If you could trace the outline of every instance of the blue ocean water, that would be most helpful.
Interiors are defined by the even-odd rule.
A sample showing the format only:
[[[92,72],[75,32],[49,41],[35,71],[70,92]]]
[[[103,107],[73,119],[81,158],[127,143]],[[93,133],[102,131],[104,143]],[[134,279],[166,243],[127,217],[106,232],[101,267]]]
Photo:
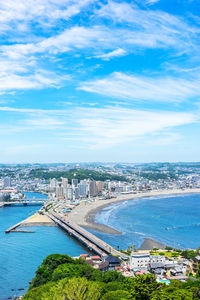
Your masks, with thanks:
[[[79,255],[81,253],[86,253],[89,251],[73,239],[66,235],[63,231],[56,227],[40,227],[30,228],[36,233],[13,233],[5,234],[5,230],[11,226],[21,221],[38,210],[39,206],[18,206],[16,207],[5,207],[0,209],[0,300],[4,300],[11,296],[20,295],[24,294],[28,287],[29,283],[34,276],[36,270],[46,256],[53,253],[67,254],[73,256]],[[35,197],[36,198],[46,197],[45,195],[28,193],[27,198]],[[26,290],[19,291],[22,288]]]
[[[35,192],[29,192],[23,191],[23,193],[26,197],[26,199],[48,199],[48,196],[47,195]]]
[[[102,224],[111,226],[123,233],[120,235],[112,235],[96,232],[95,234],[113,246],[121,249],[125,249],[129,246],[134,245],[138,248],[142,243],[144,238],[150,238],[163,243],[166,245],[178,248],[196,248],[200,246],[200,194],[187,194],[183,195],[178,195],[146,198],[126,201],[111,205],[105,208],[96,215],[96,221]]]

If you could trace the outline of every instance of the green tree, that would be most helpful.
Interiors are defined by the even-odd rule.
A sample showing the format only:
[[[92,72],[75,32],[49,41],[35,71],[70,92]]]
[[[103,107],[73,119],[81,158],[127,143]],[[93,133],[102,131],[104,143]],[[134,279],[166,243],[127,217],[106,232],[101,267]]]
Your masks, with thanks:
[[[95,281],[101,279],[101,273],[100,271],[95,269],[91,266],[87,264],[61,264],[63,265],[59,265],[53,272],[51,279],[52,281],[56,281],[61,279],[64,278],[81,277],[85,277],[89,280]]]
[[[52,283],[41,286],[37,288],[34,288],[27,293],[23,298],[25,300],[96,300],[100,299],[101,292],[100,288],[96,282],[90,282],[85,278],[73,278],[69,280],[68,281],[66,278],[61,280],[56,283]]]
[[[100,299],[105,300],[121,300],[130,299],[134,300],[133,296],[128,292],[123,290],[118,290],[114,291],[108,292]]]
[[[197,273],[196,274],[196,278],[200,279],[200,265],[199,263]]]
[[[57,286],[58,292],[57,290],[56,296],[55,294],[57,300],[96,300],[100,299],[101,293],[97,283],[95,282],[90,282],[85,278],[72,278],[65,284],[63,284],[62,279]]]
[[[173,248],[168,246],[167,247],[166,245],[165,250],[169,251],[173,250]]]
[[[167,289],[162,289],[153,293],[152,294],[150,298],[152,300],[193,300],[193,293],[191,291],[180,289],[175,289],[172,291],[171,291]]]
[[[55,269],[60,265],[62,264],[71,263],[76,264],[81,263],[81,261],[72,259],[70,256],[66,255],[57,254],[53,254],[48,256],[47,256],[40,266],[36,272],[36,276],[35,277],[32,281],[30,288],[39,286],[40,285],[47,283],[49,281],[51,281],[52,274]]]
[[[148,275],[140,275],[136,276],[133,280],[133,283],[131,291],[132,296],[135,297],[136,300],[149,300],[152,292],[160,288],[162,285],[156,281],[156,277],[150,274],[146,274]]]
[[[102,279],[101,280],[106,283],[115,281],[122,282],[125,280],[125,277],[120,273],[116,271],[106,271],[108,272],[104,272],[102,275]]]
[[[195,257],[196,255],[196,251],[190,250],[185,250],[181,252],[181,254],[184,258],[191,259]]]

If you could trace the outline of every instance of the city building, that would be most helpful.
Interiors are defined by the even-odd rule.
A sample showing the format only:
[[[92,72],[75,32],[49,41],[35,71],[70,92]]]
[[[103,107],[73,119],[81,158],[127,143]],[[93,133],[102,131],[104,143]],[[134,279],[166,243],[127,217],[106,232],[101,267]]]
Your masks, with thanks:
[[[50,191],[53,191],[51,192],[56,191],[57,184],[57,180],[54,178],[50,180],[50,186],[49,184]]]
[[[73,191],[74,193],[74,199],[77,200],[78,200],[80,196],[79,192],[79,188],[77,187],[75,187]]]
[[[3,186],[4,188],[9,187],[11,187],[11,178],[9,177],[4,177],[3,180]]]
[[[74,179],[76,178],[72,179],[72,187],[77,187],[78,185],[78,179]]]
[[[62,184],[63,188],[67,188],[68,186],[68,179],[66,178],[62,178]]]
[[[57,187],[56,188],[56,197],[59,199],[64,199],[64,190],[61,183],[58,183]]]
[[[96,184],[96,182],[94,181],[90,181],[89,184],[89,196],[92,197],[97,195],[98,194],[98,190]]]
[[[73,189],[71,187],[67,187],[69,188],[64,189],[65,194],[65,198],[68,200],[73,200]]]
[[[150,254],[148,253],[142,253],[132,252],[130,258],[130,268],[133,270],[144,269],[148,269],[150,264]]]
[[[88,193],[88,184],[78,184],[79,191],[80,197],[87,197]]]
[[[104,183],[101,181],[96,181],[96,187],[97,185],[98,194],[100,192],[101,193],[103,191],[104,187]]]

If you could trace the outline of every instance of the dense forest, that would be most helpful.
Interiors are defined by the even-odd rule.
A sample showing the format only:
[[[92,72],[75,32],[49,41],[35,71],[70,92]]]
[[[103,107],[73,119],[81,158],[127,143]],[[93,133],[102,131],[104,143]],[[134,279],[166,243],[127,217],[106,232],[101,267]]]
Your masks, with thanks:
[[[195,300],[200,299],[200,280],[183,282],[173,281],[168,286],[164,284],[156,282],[156,278],[150,274],[137,276],[133,278],[128,278],[115,271],[107,271],[103,273],[87,264],[83,259],[73,259],[67,255],[53,254],[46,258],[38,269],[35,277],[32,281],[29,290],[23,298],[25,300],[108,300],[124,300],[128,299],[137,300]]]
[[[105,172],[99,172],[91,170],[85,169],[72,169],[68,171],[49,171],[45,169],[32,169],[30,173],[30,177],[34,178],[38,178],[48,180],[54,178],[58,179],[58,180],[62,178],[60,177],[68,178],[70,184],[73,178],[75,178],[79,180],[79,181],[85,179],[91,179],[97,181],[115,180],[118,181],[128,181],[126,177],[117,175],[113,175]]]

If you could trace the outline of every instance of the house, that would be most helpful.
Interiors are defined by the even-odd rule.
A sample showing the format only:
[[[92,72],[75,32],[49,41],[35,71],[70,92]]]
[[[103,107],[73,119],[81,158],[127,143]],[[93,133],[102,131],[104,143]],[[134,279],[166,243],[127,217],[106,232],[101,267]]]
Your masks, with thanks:
[[[119,258],[117,256],[109,255],[105,258],[105,261],[107,261],[109,265],[108,269],[110,270],[114,270],[116,268],[114,267],[120,266],[121,262]]]
[[[109,263],[106,261],[103,262],[98,265],[98,269],[103,272],[107,271],[109,268]]]
[[[159,276],[157,275],[162,275],[166,274],[166,272],[164,268],[164,263],[150,263],[150,270],[154,275]]]

